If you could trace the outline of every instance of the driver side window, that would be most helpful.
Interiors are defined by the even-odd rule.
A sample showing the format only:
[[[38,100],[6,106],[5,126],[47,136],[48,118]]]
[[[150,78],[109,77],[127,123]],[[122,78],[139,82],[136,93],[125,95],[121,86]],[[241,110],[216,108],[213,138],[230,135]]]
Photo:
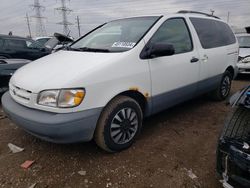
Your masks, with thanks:
[[[151,37],[150,43],[164,43],[173,45],[175,49],[175,54],[184,53],[191,51],[192,51],[193,47],[192,42],[190,35],[190,33],[185,22],[183,18],[174,18],[165,21],[156,32],[152,38]]]

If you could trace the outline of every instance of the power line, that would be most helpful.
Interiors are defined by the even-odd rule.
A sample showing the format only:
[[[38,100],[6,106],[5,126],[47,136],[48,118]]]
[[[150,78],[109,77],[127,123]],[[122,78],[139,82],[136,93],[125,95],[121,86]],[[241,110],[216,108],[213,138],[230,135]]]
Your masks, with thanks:
[[[36,36],[44,36],[48,35],[46,34],[46,30],[43,22],[44,21],[42,20],[46,18],[42,16],[41,11],[44,11],[45,9],[45,7],[41,5],[40,4],[39,0],[34,0],[34,4],[32,5],[31,5],[33,9],[35,12],[35,16],[31,16],[34,17],[36,20]]]
[[[62,22],[57,23],[57,24],[62,25],[63,25],[63,31],[65,35],[68,35],[70,33],[69,26],[70,25],[74,25],[70,22],[68,22],[67,14],[68,15],[71,11],[72,13],[72,10],[66,7],[66,5],[65,0],[61,0],[61,4],[62,6],[55,9],[58,11],[62,14]]]

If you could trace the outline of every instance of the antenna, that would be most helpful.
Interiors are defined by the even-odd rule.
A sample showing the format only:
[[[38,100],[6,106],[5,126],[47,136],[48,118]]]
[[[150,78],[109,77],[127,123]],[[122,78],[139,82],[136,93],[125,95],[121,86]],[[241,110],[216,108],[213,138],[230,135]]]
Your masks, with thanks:
[[[43,19],[47,19],[46,18],[42,16],[41,12],[45,10],[45,7],[40,4],[39,0],[34,0],[34,4],[32,5],[31,6],[35,12],[35,15],[33,16],[32,17],[36,19],[36,36],[45,36],[47,35],[44,24],[43,23]]]
[[[63,25],[63,32],[66,36],[67,35],[70,33],[69,27],[67,26],[72,25],[74,25],[70,22],[68,22],[68,20],[67,15],[71,13],[69,12],[72,12],[72,10],[66,7],[66,3],[65,0],[61,0],[61,4],[62,6],[55,9],[55,10],[59,11],[62,15],[62,22],[57,23],[57,24],[62,25]]]

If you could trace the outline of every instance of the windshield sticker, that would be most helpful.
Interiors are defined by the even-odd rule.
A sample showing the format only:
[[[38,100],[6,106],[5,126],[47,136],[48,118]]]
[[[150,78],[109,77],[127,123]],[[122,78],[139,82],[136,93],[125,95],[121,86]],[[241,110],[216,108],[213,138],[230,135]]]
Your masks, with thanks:
[[[136,43],[132,42],[114,42],[112,46],[112,47],[123,48],[133,48],[134,47]]]

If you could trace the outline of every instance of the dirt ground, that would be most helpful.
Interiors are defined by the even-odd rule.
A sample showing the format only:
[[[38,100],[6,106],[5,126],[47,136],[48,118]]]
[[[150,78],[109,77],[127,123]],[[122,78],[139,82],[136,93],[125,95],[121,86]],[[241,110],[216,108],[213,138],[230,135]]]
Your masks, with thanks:
[[[215,167],[215,161],[216,147],[218,136],[222,128],[226,114],[230,111],[230,107],[224,102],[214,102],[205,97],[201,97],[180,105],[158,114],[144,121],[144,127],[142,133],[137,141],[132,147],[125,151],[114,154],[109,154],[104,152],[97,147],[94,142],[77,144],[63,145],[52,144],[35,138],[17,127],[5,117],[0,107],[0,187],[22,187],[27,188],[34,184],[36,188],[53,187],[91,187],[95,188],[100,187],[116,187],[137,188],[155,187],[159,188],[164,187],[198,187],[217,188],[221,187],[216,176]],[[244,76],[234,81],[233,86],[232,93],[249,84],[250,76]],[[23,152],[12,154],[6,144],[12,143],[26,149]],[[20,166],[25,160],[35,160],[35,163],[27,170],[22,169]],[[188,170],[195,174],[197,178],[191,179],[188,175]],[[82,176],[77,172],[82,171]]]

